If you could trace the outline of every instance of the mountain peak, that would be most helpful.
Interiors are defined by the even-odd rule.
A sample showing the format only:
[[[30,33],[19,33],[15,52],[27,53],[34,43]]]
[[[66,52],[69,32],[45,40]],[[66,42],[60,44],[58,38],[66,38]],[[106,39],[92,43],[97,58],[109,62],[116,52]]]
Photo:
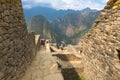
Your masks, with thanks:
[[[97,10],[89,8],[88,6],[87,8],[86,8],[80,11],[85,12],[96,12]]]

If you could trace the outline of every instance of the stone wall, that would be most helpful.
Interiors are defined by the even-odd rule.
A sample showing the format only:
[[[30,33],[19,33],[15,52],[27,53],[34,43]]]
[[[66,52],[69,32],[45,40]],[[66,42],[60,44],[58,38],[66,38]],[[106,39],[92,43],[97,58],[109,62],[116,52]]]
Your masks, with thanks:
[[[82,55],[82,62],[84,65],[84,76],[86,79],[87,80],[120,80],[120,62],[119,58],[120,52],[119,54],[120,44],[120,0],[110,0],[107,4],[107,5],[101,13],[98,18],[95,22],[90,30],[83,39],[80,40],[79,45],[80,55]]]
[[[31,62],[34,56],[36,51],[35,42],[35,37],[33,33],[28,33],[24,18],[23,11],[21,3],[21,0],[0,0],[0,80],[17,80],[21,78],[25,72],[25,71],[27,67]]]
[[[35,39],[36,51],[39,51],[40,49],[40,36],[41,35],[37,34],[35,35]]]

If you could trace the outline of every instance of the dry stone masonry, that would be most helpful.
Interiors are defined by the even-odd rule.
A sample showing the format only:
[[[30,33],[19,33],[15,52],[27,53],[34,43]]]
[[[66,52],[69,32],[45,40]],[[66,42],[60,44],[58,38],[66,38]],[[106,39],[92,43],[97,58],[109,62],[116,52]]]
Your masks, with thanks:
[[[79,45],[80,55],[82,55],[82,62],[84,65],[84,76],[86,79],[87,80],[120,80],[120,0],[110,0],[102,11],[98,18],[95,22],[90,30],[83,39],[80,40]]]
[[[35,54],[35,38],[33,33],[28,33],[24,18],[21,2],[21,0],[0,0],[0,80],[17,80],[21,78],[25,72],[25,71],[27,67],[31,62]]]
[[[110,0],[107,4],[107,5],[101,13],[98,18],[93,25],[91,29],[87,35],[81,39],[78,46],[79,46],[79,50],[80,54],[82,57],[82,64],[84,64],[84,76],[86,80],[120,80],[120,0]],[[35,46],[39,44],[35,44],[35,37],[33,33],[28,33],[24,18],[23,13],[21,2],[21,0],[0,0],[0,80],[19,80],[24,74],[27,68],[27,67],[31,62],[35,55],[37,47]]]

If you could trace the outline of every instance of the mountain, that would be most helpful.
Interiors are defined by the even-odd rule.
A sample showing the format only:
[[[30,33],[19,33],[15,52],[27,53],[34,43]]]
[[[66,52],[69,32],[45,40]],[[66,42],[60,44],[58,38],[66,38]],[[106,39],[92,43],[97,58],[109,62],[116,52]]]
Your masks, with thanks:
[[[83,11],[85,12],[77,12],[65,15],[63,18],[57,18],[57,19],[53,21],[52,26],[54,30],[57,34],[61,36],[61,38],[59,39],[66,40],[68,42],[69,40],[69,43],[76,43],[81,36],[84,35],[85,32],[87,32],[95,20],[98,16],[100,12],[100,11],[95,12],[94,10],[94,12],[88,11],[89,12]]]
[[[76,10],[78,11],[72,10],[68,9],[70,10],[58,10],[50,8],[38,6],[39,7],[35,7],[30,9],[24,9],[24,14],[27,22],[29,22],[32,17],[38,15],[42,15],[46,17],[47,19],[47,20],[51,21],[57,18],[58,17],[64,17],[65,15],[77,12],[89,12],[87,11],[92,12],[96,11],[97,10],[93,10],[89,8],[86,8],[82,10]]]
[[[83,12],[97,12],[99,10],[91,9],[88,7],[80,11]]]
[[[50,8],[44,7],[42,7],[38,6],[40,7],[36,7],[29,9],[24,9],[24,14],[27,21],[28,22],[33,16],[37,15],[41,15],[45,16],[48,20],[53,20],[57,17],[62,17],[67,14],[69,13],[73,13],[77,11],[71,10],[58,10]]]
[[[41,36],[41,37],[45,38],[49,38],[55,41],[66,41],[64,42],[69,43],[75,44],[77,43],[79,38],[85,34],[89,29],[94,21],[97,17],[99,15],[100,11],[92,10],[89,8],[84,9],[80,11],[68,10],[56,10],[48,8],[41,7],[43,8],[41,9],[30,11],[33,12],[28,14],[29,10],[27,13],[28,15],[25,17],[31,16],[31,18],[29,21],[31,21],[28,24],[29,30],[36,33],[36,34],[40,34]],[[43,15],[36,15],[34,14],[36,13],[39,13],[39,10],[40,10]],[[52,19],[53,17],[53,20],[49,20],[51,16]],[[54,13],[54,14],[52,13],[53,11]],[[33,15],[34,15],[36,16],[32,16]],[[37,10],[38,12],[36,12]],[[44,9],[46,10],[43,10]],[[46,11],[47,10],[49,11]]]
[[[32,17],[31,21],[29,25],[29,29],[28,27],[29,31],[34,32],[36,33],[34,34],[40,34],[41,38],[50,39],[55,40],[55,37],[56,35],[52,29],[51,25],[44,16],[41,15],[37,15],[37,16]]]

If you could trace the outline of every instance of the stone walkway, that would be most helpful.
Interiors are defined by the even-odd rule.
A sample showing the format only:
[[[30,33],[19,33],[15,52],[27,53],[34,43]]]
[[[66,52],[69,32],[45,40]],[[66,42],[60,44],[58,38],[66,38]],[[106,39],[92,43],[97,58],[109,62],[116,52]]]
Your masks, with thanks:
[[[42,49],[37,53],[37,54],[35,59],[31,65],[26,72],[25,76],[20,80],[64,80],[62,75],[60,71],[59,69],[58,71],[58,66],[55,61],[55,60],[52,56],[52,54],[48,51],[50,50]]]

